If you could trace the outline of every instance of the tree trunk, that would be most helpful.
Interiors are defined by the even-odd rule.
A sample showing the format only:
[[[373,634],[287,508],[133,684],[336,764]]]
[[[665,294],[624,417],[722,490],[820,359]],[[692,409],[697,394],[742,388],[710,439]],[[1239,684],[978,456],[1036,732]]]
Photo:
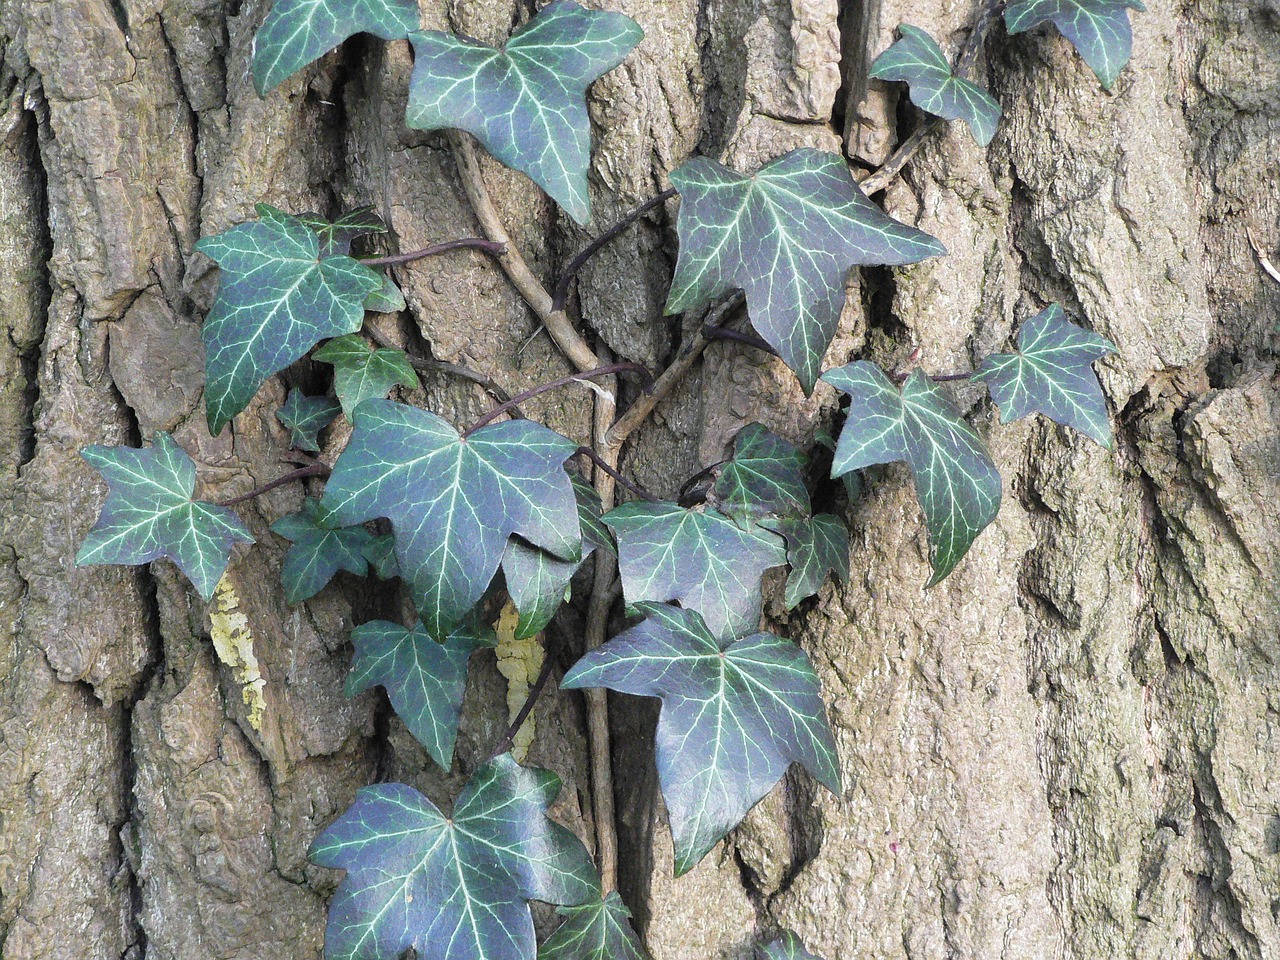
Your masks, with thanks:
[[[766,611],[817,663],[840,746],[846,792],[835,798],[795,771],[693,873],[676,881],[651,759],[652,703],[612,698],[623,889],[656,960],[747,957],[754,937],[787,925],[824,958],[1280,958],[1280,397],[1274,355],[1280,288],[1259,262],[1280,247],[1280,7],[1275,0],[1154,0],[1134,17],[1135,58],[1109,95],[1054,30],[1010,38],[996,25],[979,68],[1006,114],[988,151],[955,124],[934,139],[884,198],[891,213],[944,239],[951,255],[903,270],[865,270],[855,280],[828,367],[856,352],[893,365],[916,346],[927,370],[966,370],[1047,301],[1057,301],[1120,347],[1101,368],[1118,440],[1114,454],[1040,419],[1004,426],[977,390],[958,390],[1006,477],[1001,515],[948,580],[925,592],[927,546],[908,474],[878,470],[846,517],[853,531],[853,577],[787,616],[776,589]],[[269,203],[297,212],[376,204],[402,251],[478,232],[444,138],[403,127],[410,49],[359,37],[262,100],[251,89],[248,52],[267,0],[0,0],[0,263],[0,811],[0,953],[5,958],[319,958],[327,900],[339,875],[306,863],[307,844],[374,778],[405,780],[444,803],[502,735],[504,683],[492,661],[475,661],[455,770],[443,777],[377,695],[342,696],[352,623],[397,610],[399,598],[344,579],[295,609],[276,587],[284,545],[267,526],[301,501],[297,487],[282,488],[240,510],[259,540],[229,570],[261,677],[265,711],[255,724],[240,672],[215,657],[207,609],[172,566],[75,568],[72,560],[106,493],[78,452],[88,444],[138,443],[166,429],[200,462],[203,494],[228,498],[285,472],[277,410],[287,384],[323,389],[327,367],[296,364],[216,439],[204,427],[200,330],[217,274],[192,245]],[[973,13],[964,5],[891,0],[607,0],[645,26],[645,43],[592,90],[594,210],[598,226],[665,187],[667,173],[697,151],[748,170],[796,145],[821,146],[874,166],[918,118],[865,72],[902,20],[927,29],[954,52]],[[831,423],[837,397],[824,386],[808,401],[782,365],[737,343],[717,343],[624,455],[625,471],[667,495],[753,419],[805,444]],[[467,362],[514,392],[570,369],[495,264],[464,251],[396,270],[412,309],[383,327],[442,360]],[[674,202],[612,244],[581,277],[581,313],[615,355],[657,366],[668,360],[682,333],[662,312],[674,250]],[[527,258],[549,280],[585,239],[525,178],[485,161],[486,180]],[[565,778],[559,812],[592,842],[582,703],[572,694],[543,698],[531,759]],[[498,42],[530,6],[515,0],[422,0],[425,23]],[[591,393],[577,388],[538,397],[525,410],[581,441],[589,438]],[[461,422],[490,405],[476,387],[440,376],[411,398]]]

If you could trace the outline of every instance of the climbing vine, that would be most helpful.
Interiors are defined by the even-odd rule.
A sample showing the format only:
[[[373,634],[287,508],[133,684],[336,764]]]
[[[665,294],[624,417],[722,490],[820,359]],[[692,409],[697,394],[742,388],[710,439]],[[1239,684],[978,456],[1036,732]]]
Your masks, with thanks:
[[[437,765],[451,767],[471,652],[495,647],[512,682],[511,728],[446,813],[407,785],[374,784],[314,841],[312,861],[347,871],[329,911],[328,958],[396,958],[408,949],[435,960],[598,960],[646,956],[618,892],[604,689],[662,700],[655,755],[680,874],[695,866],[797,762],[830,791],[841,790],[840,763],[814,667],[798,645],[761,629],[763,576],[783,569],[788,610],[850,570],[849,532],[836,514],[813,512],[809,454],[754,423],[737,434],[732,456],[691,476],[674,501],[654,499],[619,469],[625,443],[716,337],[736,339],[781,357],[809,393],[821,378],[848,397],[829,472],[856,495],[858,470],[895,461],[908,464],[930,542],[930,586],[948,576],[999,510],[1003,483],[982,438],[948,397],[948,380],[986,384],[1004,422],[1039,413],[1110,448],[1108,410],[1091,365],[1116,349],[1108,340],[1069,321],[1056,303],[1021,321],[1016,345],[957,375],[885,370],[864,359],[823,370],[854,267],[899,266],[946,254],[943,240],[892,219],[870,198],[908,162],[924,133],[859,184],[844,157],[811,149],[793,150],[746,176],[700,156],[671,172],[669,189],[599,234],[549,290],[530,272],[486,194],[468,133],[496,159],[530,177],[578,223],[589,222],[587,86],[623,61],[644,34],[631,18],[554,0],[496,49],[455,34],[421,30],[416,0],[277,0],[257,34],[251,70],[262,95],[357,32],[411,42],[415,56],[406,123],[419,131],[448,130],[466,193],[486,234],[394,256],[358,258],[352,251],[387,228],[371,207],[330,218],[258,204],[257,217],[197,243],[222,270],[217,296],[204,324],[207,426],[215,435],[234,422],[267,380],[307,355],[333,368],[333,396],[291,391],[278,413],[297,469],[223,505],[194,500],[197,465],[162,431],[144,449],[89,447],[83,455],[107,480],[107,499],[76,560],[85,564],[173,560],[208,602],[224,647],[236,647],[238,599],[223,577],[235,549],[253,540],[232,506],[288,483],[325,477],[324,492],[271,526],[289,545],[280,575],[288,603],[305,603],[340,571],[403,581],[418,617],[410,624],[376,620],[355,627],[348,696],[378,686]],[[512,397],[481,373],[412,356],[390,342],[367,317],[407,306],[388,269],[469,246],[494,256],[577,371]],[[998,13],[1012,34],[1050,22],[1065,34],[1108,89],[1130,55],[1129,12],[1138,0],[1019,0],[982,3],[955,69],[934,39],[910,24],[872,66],[871,76],[907,83],[912,102],[939,118],[965,121],[980,145],[992,141],[1001,107],[965,74]],[[574,276],[594,254],[651,208],[679,196],[678,255],[666,310],[699,319],[662,372],[601,357],[567,310]],[[586,650],[559,686],[588,691],[596,835],[595,861],[579,838],[547,816],[560,784],[552,773],[524,766],[521,730],[556,658],[539,645],[576,585],[586,581]],[[598,389],[595,434],[585,446],[523,416],[519,405],[548,389],[633,377],[637,398],[620,412],[613,387]],[[492,410],[468,425],[393,399],[425,369],[469,378],[495,399]],[[562,925],[538,949],[528,901],[559,905]],[[317,458],[320,433],[341,417],[350,423],[349,439],[332,464]],[[786,931],[758,950],[765,959],[812,956]],[[627,626],[609,640],[620,597]],[[237,667],[259,685],[255,662],[240,658]],[[732,326],[744,306],[751,332]]]

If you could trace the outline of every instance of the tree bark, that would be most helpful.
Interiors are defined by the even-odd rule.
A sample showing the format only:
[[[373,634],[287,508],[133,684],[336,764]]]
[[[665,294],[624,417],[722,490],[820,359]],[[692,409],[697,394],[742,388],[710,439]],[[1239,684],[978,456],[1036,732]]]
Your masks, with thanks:
[[[883,198],[889,212],[942,238],[951,255],[909,268],[856,273],[829,367],[857,352],[891,366],[917,347],[926,370],[959,370],[1007,344],[1019,321],[1052,300],[1118,344],[1119,355],[1099,365],[1118,440],[1113,453],[1039,419],[1004,426],[977,389],[956,388],[1006,477],[1002,512],[950,579],[925,592],[927,544],[907,473],[878,469],[846,515],[853,532],[853,577],[786,615],[776,585],[765,613],[816,662],[840,747],[846,791],[837,798],[795,771],[692,873],[677,881],[652,766],[652,703],[612,697],[622,887],[655,958],[746,958],[755,937],[789,926],[821,957],[836,958],[1280,958],[1280,389],[1275,360],[1280,288],[1258,262],[1280,249],[1280,7],[1275,0],[1155,0],[1133,19],[1135,57],[1109,95],[1056,31],[992,32],[978,71],[1006,112],[989,150],[955,124],[933,140]],[[259,540],[229,570],[262,678],[265,713],[255,725],[236,672],[215,657],[207,609],[172,566],[75,568],[72,560],[106,493],[78,451],[92,443],[138,443],[168,429],[201,465],[201,493],[225,500],[287,471],[277,410],[288,384],[323,390],[327,368],[303,362],[273,380],[219,438],[204,428],[200,328],[217,276],[194,242],[251,216],[254,202],[328,213],[371,202],[393,227],[387,253],[478,233],[445,139],[403,127],[410,48],[357,37],[262,100],[252,91],[247,62],[267,0],[0,0],[0,542],[0,954],[5,958],[317,958],[336,873],[308,865],[306,847],[368,781],[402,779],[444,804],[503,735],[505,686],[492,660],[475,659],[455,770],[439,773],[378,695],[342,696],[352,623],[400,611],[397,595],[345,578],[293,609],[276,586],[285,545],[267,530],[302,494],[284,487],[238,509]],[[648,37],[624,65],[592,87],[594,230],[575,228],[524,178],[485,160],[484,175],[513,236],[548,284],[594,231],[668,186],[667,173],[697,152],[747,171],[797,145],[844,151],[857,168],[875,166],[920,118],[865,71],[904,20],[958,50],[972,10],[910,0],[606,0],[644,25]],[[719,340],[623,454],[624,472],[668,496],[753,420],[807,445],[832,422],[838,398],[824,385],[809,400],[780,362],[739,343]],[[481,370],[512,394],[570,370],[494,263],[467,250],[395,269],[411,309],[380,324],[416,349]],[[674,251],[674,200],[593,259],[577,285],[582,330],[619,358],[662,366],[684,333],[662,312]],[[547,694],[530,758],[566,780],[557,812],[593,842],[582,700]],[[421,0],[425,24],[499,42],[531,6],[516,0]],[[591,393],[573,389],[529,400],[523,412],[584,443],[591,434]],[[409,398],[463,423],[491,405],[479,386],[438,375]]]

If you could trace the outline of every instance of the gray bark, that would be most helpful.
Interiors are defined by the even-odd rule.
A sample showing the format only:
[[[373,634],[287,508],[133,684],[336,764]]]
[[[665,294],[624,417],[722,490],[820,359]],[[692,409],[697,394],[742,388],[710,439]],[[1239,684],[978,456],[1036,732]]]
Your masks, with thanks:
[[[1007,479],[1002,513],[950,579],[924,593],[926,543],[907,474],[882,469],[847,515],[854,538],[853,579],[787,616],[775,591],[767,612],[818,664],[840,746],[847,791],[836,798],[795,772],[701,866],[677,882],[649,750],[654,708],[613,699],[624,890],[656,958],[745,958],[754,936],[788,925],[825,958],[1280,958],[1280,506],[1280,394],[1274,357],[1280,288],[1260,267],[1246,232],[1275,258],[1280,240],[1280,6],[1273,0],[1153,0],[1134,20],[1136,56],[1109,96],[1056,32],[991,36],[980,71],[1007,114],[988,151],[956,127],[934,140],[886,195],[888,210],[945,240],[950,257],[856,278],[828,367],[858,351],[889,365],[917,346],[928,370],[962,369],[1007,341],[1018,320],[1053,299],[1120,345],[1101,370],[1119,441],[1114,455],[1044,421],[1003,426],[980,393],[959,391]],[[266,0],[0,0],[0,505],[0,951],[4,958],[318,958],[326,903],[338,875],[306,864],[308,842],[373,778],[403,779],[444,803],[501,735],[504,685],[490,660],[475,666],[455,771],[441,776],[377,695],[342,697],[352,622],[397,612],[398,598],[342,580],[296,610],[273,588],[285,546],[266,529],[302,496],[284,488],[241,510],[260,542],[230,568],[265,682],[266,713],[255,729],[234,673],[215,659],[206,609],[172,566],[76,568],[71,561],[106,492],[77,452],[89,443],[135,443],[168,429],[202,465],[202,493],[228,498],[279,474],[282,433],[273,416],[288,384],[322,384],[323,370],[302,364],[272,382],[220,438],[204,429],[199,329],[217,278],[194,241],[249,216],[258,200],[296,211],[375,203],[402,250],[476,232],[444,140],[403,128],[409,48],[359,38],[261,100],[248,81],[249,45]],[[816,145],[875,165],[912,122],[893,91],[864,77],[900,20],[931,30],[952,51],[964,37],[966,7],[900,0],[609,0],[649,34],[625,65],[592,88],[594,210],[599,224],[665,187],[667,173],[697,150],[747,170],[795,145]],[[718,344],[626,452],[626,470],[667,494],[754,419],[804,443],[831,420],[837,399],[825,386],[808,400],[780,364],[733,344]],[[465,252],[397,271],[412,307],[398,332],[440,358],[481,368],[513,392],[569,370],[498,269]],[[660,365],[682,333],[661,312],[673,249],[673,205],[612,245],[581,278],[581,310],[616,355]],[[486,163],[487,183],[530,262],[549,279],[584,239],[523,177]],[[544,698],[531,758],[566,780],[559,813],[592,841],[581,705],[576,696]],[[498,41],[526,8],[514,0],[421,0],[426,24]],[[474,386],[439,377],[411,399],[463,421],[489,406]],[[590,433],[589,393],[542,396],[526,410],[580,440]]]

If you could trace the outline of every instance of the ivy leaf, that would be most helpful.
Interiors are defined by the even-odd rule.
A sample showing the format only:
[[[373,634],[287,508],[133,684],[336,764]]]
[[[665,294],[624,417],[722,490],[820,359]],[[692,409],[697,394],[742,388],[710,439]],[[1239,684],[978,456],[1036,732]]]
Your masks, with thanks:
[[[388,229],[384,221],[375,213],[375,207],[370,205],[360,207],[343,214],[334,222],[316,213],[306,213],[298,215],[298,219],[314,231],[321,240],[321,256],[342,255],[349,254],[354,240],[369,234],[384,234]]]
[[[808,516],[811,511],[810,500],[803,476],[804,457],[797,448],[754,422],[742,428],[735,437],[733,458],[723,467],[712,488],[712,493],[717,510],[736,519],[753,522],[767,516]]]
[[[744,290],[752,325],[795,372],[808,393],[813,391],[824,353],[834,335],[845,299],[847,277],[851,266],[873,264],[904,265],[947,252],[940,242],[927,234],[892,219],[866,198],[855,184],[843,157],[805,147],[788,153],[748,178],[704,157],[692,160],[669,175],[682,200],[677,222],[679,255],[666,309],[668,314],[693,309],[734,288]]]
[[[687,510],[673,503],[630,501],[607,513],[603,521],[615,531],[618,540],[619,568],[628,604],[644,601],[678,601],[686,608],[697,611],[715,636],[740,636],[758,627],[762,603],[760,580],[766,570],[786,563],[785,547],[778,537],[764,529],[744,530],[720,513],[710,510]]]
[[[332,422],[341,410],[339,403],[329,396],[307,396],[299,389],[292,389],[280,409],[276,413],[276,417],[288,431],[291,448],[319,453],[318,433]]]
[[[1138,0],[1013,0],[1005,10],[1006,27],[1011,35],[1028,31],[1046,22],[1052,22],[1073,45],[1100,80],[1104,89],[1110,90],[1120,72],[1131,58],[1132,32],[1127,10],[1145,11],[1145,6]]]
[[[833,461],[832,477],[875,464],[905,461],[911,469],[929,533],[933,575],[927,585],[935,585],[951,571],[981,531],[997,516],[1002,488],[1000,475],[978,436],[935,383],[918,370],[911,372],[900,392],[878,367],[863,360],[825,373],[823,379],[852,397]]]
[[[984,359],[971,379],[986,382],[1002,414],[1001,421],[1007,423],[1039,411],[1057,423],[1077,429],[1108,449],[1113,447],[1112,432],[1100,384],[1090,364],[1117,350],[1110,340],[1067,321],[1060,305],[1053,304],[1023,323],[1019,332],[1017,353],[992,355]]]
[[[196,465],[166,432],[157,432],[151,448],[89,446],[81,454],[101,474],[108,484],[108,495],[96,523],[89,532],[75,559],[78,565],[111,564],[140,565],[162,557],[172,559],[206,601],[210,599],[229,562],[232,545],[255,542],[247,528],[229,508],[192,499],[196,482]]]
[[[315,840],[309,856],[318,865],[348,870],[330,906],[325,948],[327,960],[395,959],[411,946],[422,960],[532,960],[535,954],[534,929],[527,900],[572,905],[599,895],[598,881],[585,848],[571,832],[547,818],[545,811],[560,790],[560,781],[550,771],[522,768],[506,753],[482,765],[460,794],[449,818],[420,793],[402,784],[381,784],[360,789],[355,804]]]
[[[560,907],[556,912],[566,919],[539,948],[537,960],[649,960],[649,956],[629,923],[630,912],[616,892],[611,892],[602,899],[594,899],[580,906]]]
[[[411,630],[387,621],[373,621],[359,626],[352,633],[355,655],[344,690],[349,698],[378,685],[383,686],[396,713],[414,736],[445,771],[450,770],[465,691],[468,661],[472,652],[480,647],[493,645],[494,638],[485,635],[477,623],[465,623],[443,643],[437,643],[419,623]]]
[[[407,302],[401,289],[389,276],[382,275],[382,288],[369,295],[364,305],[366,311],[380,313],[397,313],[407,309]]]
[[[677,876],[688,871],[776,784],[792,761],[797,761],[833,792],[841,791],[835,744],[814,669],[800,647],[764,632],[735,641],[717,640],[695,611],[644,602],[636,606],[648,619],[583,657],[565,676],[561,688],[604,687],[620,692],[663,699],[656,735],[657,769],[675,843]]]
[[[365,299],[382,285],[380,276],[346,255],[321,256],[319,236],[298,219],[265,204],[257,204],[260,220],[237,225],[219,235],[200,239],[196,248],[218,262],[223,272],[218,294],[202,329],[206,353],[206,405],[210,431],[215,435],[249,402],[268,377],[302,357],[320,340],[357,331],[363,322]]]
[[[350,419],[356,407],[367,398],[384,399],[395,385],[418,389],[421,384],[406,354],[400,350],[388,348],[373,349],[359,335],[348,335],[331,340],[314,353],[314,359],[334,366],[334,386],[344,412]]]
[[[821,960],[816,956],[807,951],[799,937],[791,931],[782,931],[779,937],[767,944],[757,945],[756,951],[760,960]]]
[[[334,49],[353,35],[364,32],[373,34],[385,40],[403,39],[422,24],[416,0],[276,0],[255,37],[253,46],[252,71],[257,92],[262,96],[308,64]]]
[[[515,639],[525,639],[534,636],[544,629],[568,598],[571,579],[594,549],[594,544],[584,543],[582,558],[575,562],[561,560],[514,537],[508,541],[502,564],[507,589],[518,614]]]
[[[416,52],[407,113],[407,124],[416,130],[459,129],[472,133],[497,160],[529,176],[582,225],[590,220],[587,174],[590,156],[590,123],[584,95],[589,84],[621,63],[644,35],[638,24],[622,14],[585,9],[570,0],[555,0],[514,33],[501,50],[449,33],[426,31],[410,34]]]
[[[850,546],[848,529],[839,518],[830,514],[822,514],[809,518],[786,518],[770,522],[769,526],[785,538],[787,546],[787,556],[791,569],[785,588],[785,603],[788,610],[793,609],[802,600],[817,593],[829,572],[833,572],[842,583],[849,578]]]
[[[868,75],[877,79],[908,82],[910,99],[923,110],[947,120],[963,119],[969,126],[976,141],[982,146],[987,146],[993,137],[1001,112],[1000,105],[984,90],[972,82],[953,75],[952,69],[942,50],[927,32],[905,23],[898,27],[900,38],[875,60]]]
[[[400,576],[399,568],[395,555],[395,540],[393,534],[385,534],[374,537],[363,549],[363,553],[375,573],[383,580],[390,580]]]
[[[272,526],[272,531],[292,542],[283,562],[282,577],[287,602],[296,605],[317,594],[341,568],[359,576],[367,573],[368,563],[363,550],[373,541],[373,536],[361,526],[338,527],[316,497],[304,499],[301,511],[280,518]]]
[[[576,451],[576,444],[529,420],[514,420],[487,425],[466,438],[436,414],[386,400],[369,398],[355,410],[353,436],[335,464],[322,501],[340,523],[350,525],[385,516],[392,522],[399,568],[411,586],[416,605],[431,636],[443,641],[482,596],[503,556],[508,538],[514,534],[565,561],[578,561],[582,552],[573,487],[562,465]]]
[[[612,533],[602,520],[602,504],[599,496],[593,487],[584,479],[576,474],[571,474],[571,480],[577,505],[580,528],[585,540],[603,548],[616,558],[617,552]]]

